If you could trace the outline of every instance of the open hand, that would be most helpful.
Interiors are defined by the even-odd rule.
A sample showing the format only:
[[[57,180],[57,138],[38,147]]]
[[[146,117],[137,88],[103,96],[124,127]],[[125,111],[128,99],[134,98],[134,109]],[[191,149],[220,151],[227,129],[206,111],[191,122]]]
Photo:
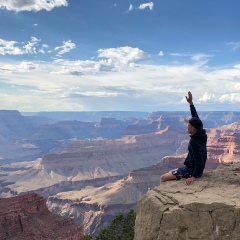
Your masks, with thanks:
[[[185,96],[187,101],[187,103],[188,101],[191,106],[193,103],[192,99],[193,100],[192,94],[189,90],[188,95],[189,96]]]
[[[193,177],[189,178],[187,178],[185,182],[186,185],[191,185],[196,179]]]

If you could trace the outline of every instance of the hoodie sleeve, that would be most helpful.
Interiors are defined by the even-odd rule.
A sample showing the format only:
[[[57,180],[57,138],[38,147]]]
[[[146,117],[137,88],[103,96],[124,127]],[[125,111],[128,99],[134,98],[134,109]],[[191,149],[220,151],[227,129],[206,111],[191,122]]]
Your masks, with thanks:
[[[199,118],[196,110],[194,105],[190,105],[190,109],[192,117],[196,117]]]

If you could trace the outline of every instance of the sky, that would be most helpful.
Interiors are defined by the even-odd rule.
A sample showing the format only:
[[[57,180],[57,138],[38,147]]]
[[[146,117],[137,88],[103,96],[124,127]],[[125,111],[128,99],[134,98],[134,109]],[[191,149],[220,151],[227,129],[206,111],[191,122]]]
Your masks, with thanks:
[[[192,92],[193,100],[197,110],[216,111],[240,111],[240,0],[234,0],[112,0],[0,0],[0,109],[15,110],[22,112],[57,111],[145,111],[149,112],[162,111],[188,111],[188,105],[185,98],[188,91]]]

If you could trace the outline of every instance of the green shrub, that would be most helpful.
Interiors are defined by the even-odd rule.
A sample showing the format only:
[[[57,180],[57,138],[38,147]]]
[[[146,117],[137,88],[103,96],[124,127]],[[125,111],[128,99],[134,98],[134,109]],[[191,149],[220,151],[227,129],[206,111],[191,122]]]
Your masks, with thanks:
[[[96,238],[96,240],[133,240],[134,236],[134,230],[136,214],[135,214],[134,210],[130,210],[126,217],[123,216],[123,214],[120,214],[116,216],[116,217],[110,224],[107,228],[101,230],[101,233]],[[86,240],[91,240],[91,238],[89,239],[83,239]]]

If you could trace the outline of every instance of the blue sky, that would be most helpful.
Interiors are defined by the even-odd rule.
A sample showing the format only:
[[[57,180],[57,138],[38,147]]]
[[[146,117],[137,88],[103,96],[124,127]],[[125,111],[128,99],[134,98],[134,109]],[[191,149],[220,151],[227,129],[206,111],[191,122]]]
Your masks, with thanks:
[[[23,112],[34,111],[81,111],[126,110],[133,111],[188,110],[187,105],[184,97],[190,89],[193,94],[195,104],[199,110],[230,110],[239,111],[240,97],[240,0],[160,0],[156,1],[122,0],[117,1],[103,0],[31,0],[0,0],[0,109],[15,109]]]

